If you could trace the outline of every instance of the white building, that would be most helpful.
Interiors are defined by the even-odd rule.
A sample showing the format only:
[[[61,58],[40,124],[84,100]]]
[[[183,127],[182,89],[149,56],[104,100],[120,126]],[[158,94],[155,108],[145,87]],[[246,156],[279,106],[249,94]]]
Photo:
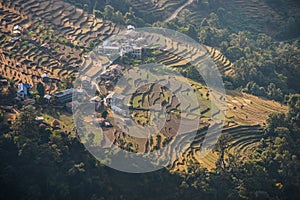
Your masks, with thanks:
[[[22,27],[18,25],[15,25],[13,28],[13,34],[14,34],[18,35],[22,33]]]
[[[128,25],[127,28],[127,30],[135,30],[135,26],[131,25]]]

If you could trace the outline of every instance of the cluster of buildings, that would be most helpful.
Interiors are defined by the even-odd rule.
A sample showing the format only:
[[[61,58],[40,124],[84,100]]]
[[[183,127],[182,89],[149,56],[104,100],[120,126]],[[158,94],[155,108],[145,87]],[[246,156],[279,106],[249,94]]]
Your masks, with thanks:
[[[135,30],[135,26],[129,25],[127,27],[127,31],[124,36],[127,38],[120,45],[120,41],[112,42],[107,41],[103,43],[103,45],[99,47],[99,50],[104,53],[108,55],[114,55],[114,54],[122,56],[127,55],[137,59],[141,59],[142,57],[142,52],[145,42],[144,38],[140,37],[139,39],[138,34]]]

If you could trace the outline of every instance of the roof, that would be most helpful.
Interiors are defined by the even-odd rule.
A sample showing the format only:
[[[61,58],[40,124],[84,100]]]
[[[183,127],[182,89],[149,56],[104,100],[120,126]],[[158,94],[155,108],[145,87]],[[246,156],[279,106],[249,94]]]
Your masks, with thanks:
[[[7,79],[0,79],[0,82],[5,83],[9,82],[8,81]]]
[[[106,50],[119,50],[120,48],[116,46],[103,46],[103,49]]]
[[[64,90],[64,91],[53,94],[53,96],[58,98],[63,97],[63,96],[72,94],[74,91],[74,89],[72,88],[70,89]]]
[[[23,84],[25,83],[21,83],[19,84],[18,85],[18,89],[17,93],[19,94],[23,94],[27,95],[28,91],[30,88],[30,84],[27,83]]]
[[[21,34],[21,31],[19,30],[14,30],[13,33],[16,34]]]
[[[38,121],[44,121],[44,117],[42,116],[38,116],[40,117],[36,117],[35,120]]]
[[[131,25],[128,25],[127,28],[129,30],[135,30],[135,26]]]
[[[51,99],[51,95],[48,94],[44,96],[45,99],[50,100]]]
[[[49,78],[48,74],[46,73],[45,73],[40,76],[43,78]]]
[[[15,25],[13,29],[13,30],[17,30],[22,31],[22,27],[18,25]]]

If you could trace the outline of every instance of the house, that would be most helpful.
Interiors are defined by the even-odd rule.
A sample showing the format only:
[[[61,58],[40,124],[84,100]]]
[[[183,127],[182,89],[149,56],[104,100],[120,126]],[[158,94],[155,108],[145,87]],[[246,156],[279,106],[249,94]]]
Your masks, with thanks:
[[[0,79],[0,87],[5,86],[9,85],[8,84],[8,80],[6,79]]]
[[[120,52],[120,48],[117,46],[102,46],[103,53],[110,55],[111,54],[119,54]]]
[[[126,54],[127,54],[135,58],[141,59],[142,57],[142,47],[138,47],[140,46],[125,44],[127,45],[123,45],[121,50],[120,55],[123,56]]]
[[[30,84],[27,83],[23,84],[25,83],[22,83],[18,84],[18,86],[17,97],[22,100],[23,100],[28,97],[30,90]]]
[[[135,30],[135,26],[131,25],[128,25],[127,28],[127,30]]]
[[[45,122],[44,121],[44,117],[43,116],[39,116],[34,119],[39,123]]]
[[[72,89],[67,89],[61,92],[56,93],[51,96],[59,103],[64,104],[72,101],[73,97],[74,94],[77,100],[78,99],[82,98],[86,95],[87,95],[85,91],[81,89],[77,89],[71,88]]]
[[[44,94],[44,99],[48,100],[46,101],[49,102],[50,102],[52,96],[48,94],[46,94],[45,96]]]
[[[58,102],[63,104],[66,103],[70,102],[72,101],[72,97],[74,90],[73,88],[69,89],[68,89],[61,92],[56,93],[52,95],[57,102],[58,100]]]
[[[13,34],[18,35],[20,35],[22,32],[22,27],[19,25],[15,25],[13,28]]]
[[[133,52],[132,50],[131,55],[135,58],[141,59],[142,57],[142,47],[133,47]]]

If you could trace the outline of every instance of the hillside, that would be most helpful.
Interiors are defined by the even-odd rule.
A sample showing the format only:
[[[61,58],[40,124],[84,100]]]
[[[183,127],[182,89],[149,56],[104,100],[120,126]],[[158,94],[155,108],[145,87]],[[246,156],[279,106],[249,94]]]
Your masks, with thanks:
[[[16,1],[10,2],[8,1],[0,2],[1,22],[1,74],[4,76],[17,82],[27,82],[33,85],[41,80],[41,75],[45,73],[53,80],[53,83],[47,87],[47,91],[52,92],[56,91],[62,82],[75,76],[82,61],[85,52],[96,44],[102,41],[110,35],[119,31],[120,27],[108,21],[104,21],[86,13],[82,10],[62,1],[58,1],[54,3],[47,1]],[[22,35],[14,35],[13,29],[16,24],[22,27]]]
[[[0,0],[0,199],[209,199],[297,199],[300,185],[299,135],[300,125],[300,3],[296,0],[111,0]],[[214,75],[223,79],[225,94],[210,88],[195,67],[203,66],[207,76]],[[160,167],[157,171],[142,174],[145,166],[130,162],[135,155],[151,159],[153,166]],[[173,30],[163,37],[158,34],[139,34],[138,29],[145,27],[163,27],[162,31]],[[216,99],[225,103],[227,108],[216,111],[213,104]],[[113,36],[122,32],[121,43]],[[123,158],[121,149],[128,153]],[[182,35],[189,36],[188,43]],[[225,116],[223,121],[215,116]],[[218,128],[223,130],[219,136]]]

